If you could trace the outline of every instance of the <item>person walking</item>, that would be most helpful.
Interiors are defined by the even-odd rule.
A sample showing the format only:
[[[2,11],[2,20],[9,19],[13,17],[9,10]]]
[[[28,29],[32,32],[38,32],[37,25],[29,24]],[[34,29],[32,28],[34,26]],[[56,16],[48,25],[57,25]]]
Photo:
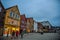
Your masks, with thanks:
[[[23,30],[22,29],[20,30],[21,38],[23,38]]]
[[[16,37],[15,36],[15,31],[13,31],[12,34],[12,38]]]
[[[16,37],[18,38],[19,33],[20,32],[16,31]]]
[[[43,30],[41,29],[40,28],[40,33],[43,34]]]

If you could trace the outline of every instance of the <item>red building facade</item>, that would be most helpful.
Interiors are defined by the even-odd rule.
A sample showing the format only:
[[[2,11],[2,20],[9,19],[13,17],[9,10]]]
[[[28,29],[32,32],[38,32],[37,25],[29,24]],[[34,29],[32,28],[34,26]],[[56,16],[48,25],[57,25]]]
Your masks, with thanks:
[[[20,26],[22,30],[25,29],[26,29],[26,18],[24,13],[22,16],[21,14],[21,26]]]

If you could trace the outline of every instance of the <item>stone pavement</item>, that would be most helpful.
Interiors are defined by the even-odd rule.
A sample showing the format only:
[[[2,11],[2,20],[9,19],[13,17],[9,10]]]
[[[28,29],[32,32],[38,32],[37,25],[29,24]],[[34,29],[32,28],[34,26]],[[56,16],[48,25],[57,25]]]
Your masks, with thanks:
[[[60,39],[57,38],[59,38],[58,33],[45,33],[42,35],[39,33],[28,33],[30,34],[25,34],[23,38],[24,39],[21,39],[20,35],[18,39],[12,39],[15,40],[60,40]]]

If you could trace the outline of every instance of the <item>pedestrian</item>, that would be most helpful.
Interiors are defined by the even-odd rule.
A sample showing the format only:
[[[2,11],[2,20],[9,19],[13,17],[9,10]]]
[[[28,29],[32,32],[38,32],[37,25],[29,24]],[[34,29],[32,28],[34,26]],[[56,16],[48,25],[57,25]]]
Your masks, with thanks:
[[[8,29],[7,33],[7,37],[8,37],[9,31]]]
[[[21,38],[23,38],[23,30],[22,29],[20,30]]]
[[[16,37],[15,36],[15,31],[13,31],[12,34],[12,38]]]
[[[19,33],[20,32],[16,31],[16,37],[18,38]]]
[[[25,30],[24,28],[23,33],[26,34],[26,29]]]
[[[20,29],[20,35],[22,33],[22,29]]]
[[[43,30],[42,29],[40,30],[41,34],[43,34]]]

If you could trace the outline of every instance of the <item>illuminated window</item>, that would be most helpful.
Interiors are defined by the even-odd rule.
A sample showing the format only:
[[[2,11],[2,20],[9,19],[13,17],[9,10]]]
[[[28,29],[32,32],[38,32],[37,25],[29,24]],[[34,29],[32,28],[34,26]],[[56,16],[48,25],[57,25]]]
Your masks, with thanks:
[[[12,30],[15,30],[15,28],[12,28]]]

